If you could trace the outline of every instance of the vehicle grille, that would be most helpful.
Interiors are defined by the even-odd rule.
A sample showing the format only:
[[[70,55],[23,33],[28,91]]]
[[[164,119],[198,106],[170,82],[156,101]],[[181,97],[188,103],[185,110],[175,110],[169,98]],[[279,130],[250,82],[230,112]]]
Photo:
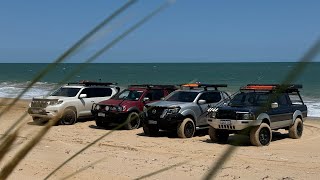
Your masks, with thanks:
[[[42,100],[33,100],[31,103],[31,107],[45,108],[48,106],[48,102],[50,101]]]
[[[218,112],[216,114],[216,118],[219,119],[236,119],[236,112],[231,110],[218,110]]]
[[[230,130],[235,129],[235,126],[231,125],[219,125],[219,129],[232,129]]]
[[[150,106],[152,107],[148,107],[148,112],[147,110],[148,117],[152,119],[152,118],[155,119],[159,119],[165,109],[168,109],[165,107],[154,107]]]

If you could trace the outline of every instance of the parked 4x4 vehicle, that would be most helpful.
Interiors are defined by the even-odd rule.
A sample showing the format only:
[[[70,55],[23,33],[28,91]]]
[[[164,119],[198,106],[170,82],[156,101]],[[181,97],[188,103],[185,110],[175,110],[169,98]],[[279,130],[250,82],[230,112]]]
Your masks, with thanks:
[[[104,101],[98,103],[93,105],[92,110],[92,114],[94,114],[96,125],[102,127],[106,127],[113,124],[120,124],[128,121],[124,126],[128,130],[140,128],[140,122],[141,118],[140,114],[142,111],[145,104],[150,102],[157,101],[171,93],[173,91],[177,89],[174,85],[155,85],[147,84],[145,85],[132,85],[115,96],[108,100]]]
[[[88,117],[92,116],[91,111],[92,106],[94,102],[99,102],[103,100],[108,99],[119,92],[120,88],[114,83],[95,82],[83,81],[85,82],[73,83],[69,83],[61,87],[52,93],[50,96],[46,97],[33,98],[28,108],[28,112],[36,123],[42,123],[54,118],[58,118],[59,120],[57,124],[70,125],[76,123],[78,118],[83,117]]]
[[[228,106],[221,107],[209,110],[208,117],[208,122],[210,126],[209,131],[209,136],[213,142],[227,142],[230,133],[237,133],[248,134],[252,145],[263,146],[268,145],[272,139],[272,130],[283,129],[289,130],[289,136],[296,139],[302,137],[303,127],[303,120],[307,115],[307,107],[304,103],[298,90],[302,88],[302,85],[290,85],[268,84],[248,84],[247,86],[240,88],[240,92],[233,97]]]
[[[185,138],[192,138],[196,130],[204,129],[209,127],[206,120],[207,109],[210,108],[215,107],[223,102],[227,102],[230,100],[230,96],[226,92],[218,90],[218,87],[228,87],[224,84],[204,84],[196,83],[194,84],[189,84],[181,85],[182,89],[175,91],[166,97],[164,100],[152,103],[147,104],[144,108],[143,129],[145,134],[151,136],[156,136],[159,130],[159,129],[166,130],[177,133],[178,137]]]

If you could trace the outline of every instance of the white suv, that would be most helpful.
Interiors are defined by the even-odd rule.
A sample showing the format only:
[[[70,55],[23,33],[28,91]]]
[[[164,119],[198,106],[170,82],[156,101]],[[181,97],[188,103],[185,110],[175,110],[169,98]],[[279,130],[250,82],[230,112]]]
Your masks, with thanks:
[[[108,99],[119,92],[120,88],[113,83],[93,82],[82,82],[80,83],[69,83],[61,87],[54,92],[49,96],[45,98],[33,98],[28,108],[28,112],[36,123],[45,122],[56,117],[59,119],[58,124],[69,125],[76,123],[78,118],[83,117],[88,117],[92,116],[91,109],[93,104]]]

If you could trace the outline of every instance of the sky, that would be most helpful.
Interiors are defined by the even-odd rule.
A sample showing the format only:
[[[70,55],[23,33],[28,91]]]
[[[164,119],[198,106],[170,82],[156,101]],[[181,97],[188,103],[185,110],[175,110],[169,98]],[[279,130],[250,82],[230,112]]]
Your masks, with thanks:
[[[233,0],[226,1],[210,0],[177,0],[172,5],[158,14],[126,37],[93,62],[106,63],[142,63],[165,62],[277,62],[298,61],[309,48],[313,45],[320,35],[319,11],[320,1],[314,0],[305,1],[293,0],[270,0],[266,1],[246,0],[241,1]],[[93,1],[63,0],[48,1],[38,0],[23,1],[19,0],[1,0],[0,5],[0,63],[48,63],[53,61],[94,27],[127,1],[123,0],[97,0]],[[140,0],[116,18],[79,51],[64,62],[83,62],[100,48],[110,42],[128,28],[165,2],[164,0]],[[320,61],[318,57],[315,61]]]

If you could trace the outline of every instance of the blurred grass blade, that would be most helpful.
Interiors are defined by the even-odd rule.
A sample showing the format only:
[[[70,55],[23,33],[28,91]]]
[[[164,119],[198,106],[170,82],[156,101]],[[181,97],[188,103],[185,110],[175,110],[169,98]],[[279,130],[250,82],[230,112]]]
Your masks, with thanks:
[[[14,133],[9,135],[5,138],[4,139],[1,143],[0,148],[0,163],[2,159],[8,151],[9,149],[12,145],[16,139],[17,137],[17,131],[15,132]]]
[[[51,126],[57,121],[57,119],[53,119],[55,120],[50,121],[42,128],[41,129],[36,136],[31,139],[24,147],[15,154],[10,162],[9,162],[1,169],[0,174],[0,179],[5,179],[11,174],[14,169],[19,163],[20,161],[24,159],[24,158],[28,153],[41,139],[48,131]],[[14,134],[18,134],[16,133],[21,129],[19,128],[14,131]],[[9,135],[8,137],[10,137]]]
[[[230,146],[225,152],[217,161],[213,167],[214,168],[212,168],[208,171],[206,175],[203,179],[205,180],[209,180],[214,178],[217,174],[219,170],[220,170],[224,163],[228,162],[227,161],[235,150],[236,150],[236,146]]]
[[[139,180],[148,178],[155,175],[171,169],[182,165],[187,163],[190,161],[183,161],[185,162],[181,162],[177,164],[171,165],[173,166],[166,167],[157,171],[144,175],[133,180]]]
[[[107,157],[100,159],[84,167],[69,175],[61,179],[63,180],[73,177],[75,175],[84,171],[90,167],[91,167],[101,162],[107,158]]]
[[[70,48],[60,56],[52,63],[51,63],[47,66],[35,76],[25,89],[15,98],[13,102],[12,102],[5,108],[0,112],[0,118],[4,113],[8,112],[19,99],[37,82],[43,77],[53,68],[59,63],[63,62],[64,60],[77,52],[80,48],[84,44],[94,35],[101,29],[106,25],[113,19],[128,8],[130,6],[136,2],[138,1],[136,0],[130,0],[112,14],[83,37]]]
[[[83,45],[100,30],[105,26],[112,20],[117,16],[124,11],[130,6],[136,2],[138,1],[136,0],[129,0],[128,2],[114,12],[108,17],[83,37],[70,48],[59,57],[54,62],[50,64],[35,77],[31,82],[9,105],[5,107],[3,111],[0,112],[0,117],[5,113],[10,110],[13,106],[30,88],[43,77],[53,68],[59,63],[63,62],[65,59],[74,54],[80,49]],[[20,122],[19,120],[10,126],[4,136],[3,135],[0,139],[1,139],[7,135],[11,130],[13,128]],[[21,117],[20,120],[22,119]]]

